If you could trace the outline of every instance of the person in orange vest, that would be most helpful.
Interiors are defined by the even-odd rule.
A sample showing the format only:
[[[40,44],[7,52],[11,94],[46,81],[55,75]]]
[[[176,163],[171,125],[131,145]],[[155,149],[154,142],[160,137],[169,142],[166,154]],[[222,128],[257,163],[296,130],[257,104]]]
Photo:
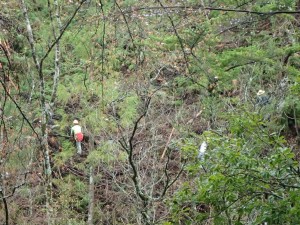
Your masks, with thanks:
[[[71,136],[74,136],[74,138],[76,142],[77,154],[81,155],[82,153],[81,143],[83,139],[83,135],[81,126],[79,125],[79,121],[75,119],[73,122],[74,125],[73,126],[71,129]]]

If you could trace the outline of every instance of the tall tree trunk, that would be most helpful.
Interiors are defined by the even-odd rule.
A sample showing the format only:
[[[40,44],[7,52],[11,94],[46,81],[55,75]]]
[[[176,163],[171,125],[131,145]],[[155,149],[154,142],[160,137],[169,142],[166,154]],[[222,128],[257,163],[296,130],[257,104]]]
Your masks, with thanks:
[[[0,196],[2,199],[2,200],[4,206],[3,208],[5,216],[5,223],[3,224],[8,225],[9,225],[9,216],[8,205],[2,189],[2,186],[0,186]]]
[[[36,52],[35,45],[32,28],[30,22],[26,5],[24,0],[20,0],[21,8],[23,12],[26,24],[28,39],[31,49],[32,57],[34,61],[36,69],[37,69],[39,77],[40,94],[41,114],[41,149],[43,154],[44,162],[44,168],[46,185],[46,201],[47,223],[52,225],[51,213],[52,215],[52,176],[51,178],[52,171],[51,167],[50,162],[49,148],[47,140],[46,117],[46,111],[45,88],[45,82],[43,74],[43,69],[41,64],[38,59]]]
[[[93,166],[90,166],[89,181],[89,200],[88,215],[88,219],[87,224],[89,225],[93,225],[93,220],[94,204],[94,171],[93,173],[94,169]]]
[[[53,86],[51,98],[51,99],[52,104],[55,100],[57,96],[58,80],[59,82],[60,72],[60,40],[58,40],[55,47],[55,71],[53,79]],[[60,18],[59,5],[58,0],[55,0],[54,3],[56,11],[55,14],[57,26],[57,30],[59,31],[60,34],[62,26]],[[55,39],[57,39],[57,35],[55,31],[56,30],[54,26],[53,28],[53,31]]]
[[[95,199],[94,198],[94,166],[95,165],[91,164],[89,170],[89,200],[88,213],[88,217],[87,224],[89,225],[93,225],[94,204]],[[89,144],[88,146],[89,152],[93,151],[95,146],[94,145],[95,141],[94,136],[91,132],[89,135],[90,139],[89,140]]]

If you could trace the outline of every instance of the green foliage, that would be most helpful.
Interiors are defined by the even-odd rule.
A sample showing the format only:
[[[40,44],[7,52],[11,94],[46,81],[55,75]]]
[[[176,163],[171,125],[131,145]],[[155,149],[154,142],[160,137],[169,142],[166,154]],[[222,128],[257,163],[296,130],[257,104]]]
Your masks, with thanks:
[[[110,57],[110,64],[112,65],[112,69],[116,71],[119,71],[124,62],[126,62],[126,51],[125,53],[124,49],[116,48],[112,53],[112,55]]]
[[[120,109],[120,117],[122,126],[127,127],[133,124],[138,115],[138,111],[137,108],[139,104],[139,99],[137,95],[133,94],[127,97],[118,105]]]
[[[176,171],[171,165],[187,162],[183,173],[168,191],[162,201],[155,202],[160,208],[152,219],[152,209],[147,208],[152,223],[169,224],[257,224],[267,222],[271,224],[299,224],[299,173],[298,164],[299,147],[295,136],[282,137],[283,125],[291,129],[299,125],[300,112],[299,97],[300,89],[299,66],[299,30],[297,26],[297,15],[291,14],[257,15],[249,13],[226,12],[221,10],[198,10],[200,1],[162,1],[166,9],[154,8],[160,6],[152,1],[127,0],[119,3],[122,10],[120,11],[113,0],[102,2],[101,9],[98,2],[86,1],[60,40],[61,57],[60,61],[61,71],[56,101],[53,107],[55,113],[62,115],[62,120],[49,121],[61,126],[55,132],[66,134],[65,126],[75,117],[79,117],[84,129],[97,139],[97,148],[88,150],[88,155],[81,158],[79,163],[73,157],[76,151],[72,141],[59,138],[62,152],[52,152],[51,160],[54,171],[61,171],[60,178],[53,178],[53,203],[55,224],[85,224],[88,207],[88,181],[64,169],[65,165],[86,175],[88,166],[105,166],[109,173],[116,170],[116,165],[121,164],[129,171],[127,154],[119,149],[118,139],[130,137],[137,118],[145,112],[143,101],[146,94],[155,92],[145,118],[137,127],[138,135],[132,138],[137,150],[141,146],[160,152],[165,146],[169,136],[168,127],[176,127],[168,147],[177,150],[178,160],[171,158],[167,172],[172,180]],[[13,67],[8,68],[9,62],[4,51],[0,51],[0,61],[4,68],[0,72],[11,97],[19,104],[22,114],[1,88],[1,170],[12,172],[17,179],[30,162],[30,170],[42,173],[39,142],[24,118],[30,122],[40,136],[40,124],[31,121],[39,119],[41,112],[40,80],[33,61],[31,47],[27,39],[26,25],[17,0],[1,2],[0,38],[9,44],[8,55]],[[141,202],[135,196],[135,190],[128,181],[127,173],[107,182],[104,192],[101,173],[96,173],[95,194],[96,222],[111,224],[137,224]],[[24,223],[44,214],[45,197],[43,180],[37,181],[30,177],[26,189],[17,189],[14,196],[8,201],[14,223]],[[52,23],[57,27],[53,1],[42,0],[30,2],[26,1],[34,35],[37,58],[41,60],[54,39]],[[205,1],[200,3],[206,7],[265,12],[282,10],[287,11],[295,10],[297,0],[246,1],[227,0]],[[143,151],[143,160],[133,153],[142,192],[153,194],[161,183],[153,180],[158,172],[149,165],[147,151]],[[55,53],[54,48],[43,63],[46,100],[48,104],[52,92]],[[152,85],[148,76],[164,66],[170,66],[178,71],[173,77],[157,77],[168,85]],[[79,5],[70,1],[58,1],[63,27]],[[257,107],[254,94],[261,88],[272,96],[268,105]],[[33,215],[28,216],[28,210],[23,198],[30,198],[29,189],[36,195],[33,199]],[[199,146],[205,140],[209,145],[203,161],[197,159]],[[206,90],[214,76],[219,76],[218,85],[212,94]],[[11,188],[20,184],[12,179],[1,182]],[[155,184],[149,193],[145,184]],[[232,86],[232,78],[240,81],[237,86]],[[183,45],[183,53],[179,42],[178,35]],[[47,132],[53,132],[50,123]],[[50,9],[54,20],[50,20]],[[32,95],[31,102],[26,95]],[[121,208],[124,201],[126,210]],[[148,136],[149,131],[154,138]]]
[[[280,137],[269,136],[264,138],[258,138],[255,133],[256,123],[252,124],[245,124],[248,131],[254,130],[246,139],[240,138],[229,138],[206,132],[204,135],[206,136],[209,148],[207,155],[203,164],[204,172],[198,171],[202,174],[196,178],[198,185],[188,192],[186,188],[182,188],[174,198],[174,201],[182,203],[188,201],[203,202],[211,207],[211,213],[213,213],[214,223],[218,223],[230,220],[235,223],[246,223],[248,218],[252,216],[256,217],[255,223],[259,223],[263,221],[279,224],[286,222],[285,218],[289,218],[295,214],[286,208],[298,209],[298,204],[294,205],[294,197],[290,197],[291,187],[296,187],[293,190],[299,191],[296,175],[297,162],[294,160],[295,156],[291,149],[285,147],[281,147],[284,143]],[[174,211],[175,221],[182,220],[177,216],[185,212],[179,208],[179,212]],[[264,148],[269,149],[269,154],[264,152]],[[194,163],[194,169],[198,169],[198,164]],[[184,196],[185,200],[179,197]],[[260,149],[255,148],[260,145]],[[297,220],[297,216],[293,218]]]
[[[287,116],[287,120],[285,122],[293,120],[295,124],[296,122],[300,117],[300,111],[299,96],[300,90],[299,86],[300,81],[299,77],[296,77],[294,81],[293,85],[291,85],[290,89],[285,99],[283,108],[284,116],[285,120],[286,118]],[[286,125],[290,125],[292,124],[288,124]]]
[[[139,3],[138,2],[137,0],[126,0],[123,2],[123,6],[128,7],[134,5],[135,3]]]
[[[198,148],[196,142],[195,144],[193,139],[186,139],[188,140],[184,140],[186,141],[180,145],[182,145],[181,147],[181,151],[183,155],[183,157],[187,159],[188,158],[192,159],[196,158],[197,154],[197,150]]]
[[[57,96],[57,100],[63,104],[66,104],[71,96],[71,92],[69,91],[67,87],[60,85],[58,87],[57,94],[58,98]]]
[[[54,157],[55,167],[59,167],[64,165],[67,161],[71,159],[71,158],[74,154],[76,152],[72,142],[70,141],[63,141],[62,144],[62,151],[56,154],[55,155]]]
[[[150,47],[152,46],[156,46],[156,48],[158,48],[162,49],[166,51],[168,50],[170,51],[175,50],[178,46],[179,48],[179,43],[178,38],[174,35],[158,36],[154,35],[150,35],[148,40],[146,40],[142,43],[145,45]]]
[[[296,94],[300,93],[300,76],[298,76],[295,80],[295,81],[291,88],[292,93],[290,94],[294,95],[298,95]]]
[[[56,179],[52,181],[58,186],[60,190],[60,194],[57,200],[57,212],[60,217],[58,224],[68,224],[72,221],[75,224],[82,224],[82,221],[84,221],[84,214],[77,213],[82,212],[87,209],[88,203],[88,198],[86,193],[87,187],[86,183],[81,181],[75,177],[70,175],[65,177],[61,180]],[[71,221],[70,218],[74,218]],[[75,210],[78,212],[73,211]]]
[[[127,156],[126,153],[119,150],[119,146],[115,143],[112,141],[108,141],[103,143],[102,142],[101,146],[96,149],[92,151],[91,151],[87,158],[87,162],[91,164],[92,165],[97,165],[100,163],[104,163],[108,165],[117,161],[123,161],[125,160]]]

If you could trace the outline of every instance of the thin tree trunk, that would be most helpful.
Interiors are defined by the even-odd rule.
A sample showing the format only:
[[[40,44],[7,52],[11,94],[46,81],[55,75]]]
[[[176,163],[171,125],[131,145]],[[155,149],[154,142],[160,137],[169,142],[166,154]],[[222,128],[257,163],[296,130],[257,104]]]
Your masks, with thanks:
[[[101,59],[101,82],[102,86],[101,91],[101,104],[102,110],[104,113],[104,66],[105,48],[105,44],[106,26],[106,19],[103,7],[104,5],[102,1],[103,0],[99,0],[100,4],[100,8],[101,8],[103,24],[102,33],[102,42]]]
[[[30,103],[32,99],[33,93],[34,95],[35,83],[34,76],[32,76],[31,90],[30,93],[28,100],[28,103]]]
[[[5,216],[5,223],[3,224],[8,225],[9,225],[9,215],[7,202],[2,189],[2,186],[0,186],[0,196],[2,199],[3,204],[4,206],[3,208]]]
[[[46,128],[47,121],[46,114],[47,111],[45,93],[45,81],[43,73],[43,64],[44,60],[48,57],[50,52],[56,45],[62,37],[64,33],[69,26],[81,7],[87,0],[80,0],[79,4],[74,12],[70,18],[66,23],[66,24],[60,31],[58,35],[53,42],[49,47],[45,54],[44,54],[39,61],[36,53],[35,44],[33,33],[29,19],[27,8],[24,0],[19,0],[20,2],[21,9],[23,12],[27,29],[28,39],[31,49],[32,57],[36,68],[38,72],[39,80],[40,92],[41,114],[41,134],[42,138],[39,138],[41,142],[41,150],[43,154],[44,160],[45,183],[46,191],[45,196],[46,194],[46,202],[47,222],[49,225],[53,223],[52,218],[52,171],[50,161],[49,148],[47,140],[48,132]]]
[[[44,159],[44,169],[46,181],[46,202],[47,222],[48,224],[52,224],[51,220],[52,208],[52,181],[51,177],[52,171],[50,163],[49,148],[47,140],[46,117],[46,111],[45,88],[45,82],[43,74],[42,66],[38,59],[36,52],[35,45],[32,28],[29,19],[27,8],[24,0],[20,0],[21,8],[23,12],[25,19],[27,31],[28,39],[31,49],[32,57],[34,61],[36,69],[37,69],[39,77],[40,93],[41,109],[42,113],[41,118],[41,132],[42,136],[41,147]]]
[[[58,80],[59,82],[60,72],[60,40],[58,40],[55,47],[55,72],[53,80],[53,88],[51,98],[51,99],[52,104],[55,100],[57,96]],[[59,9],[59,5],[58,0],[53,1],[56,8],[56,11],[55,15],[59,33],[61,32],[62,25],[61,23]],[[55,30],[55,26],[54,29],[54,36],[56,40],[57,38],[57,36]]]
[[[90,166],[89,183],[89,202],[88,215],[88,219],[87,224],[89,225],[93,225],[93,221],[94,205],[94,181],[93,166]]]
[[[298,2],[296,4],[296,10],[299,11],[300,9],[300,0],[298,0]],[[295,17],[298,22],[298,27],[299,25],[300,14],[295,14]]]
[[[173,127],[170,134],[166,144],[163,152],[161,157],[161,161],[163,159],[167,149],[172,137],[173,133],[175,129],[174,127]]]

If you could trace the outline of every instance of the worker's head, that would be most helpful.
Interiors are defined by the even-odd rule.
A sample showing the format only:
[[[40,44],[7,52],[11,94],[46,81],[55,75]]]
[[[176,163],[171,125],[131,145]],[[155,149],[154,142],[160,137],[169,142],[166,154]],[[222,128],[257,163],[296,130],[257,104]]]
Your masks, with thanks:
[[[264,90],[260,90],[257,92],[257,96],[260,96],[266,93],[265,92]]]
[[[73,122],[73,124],[79,124],[78,120],[75,119]]]

